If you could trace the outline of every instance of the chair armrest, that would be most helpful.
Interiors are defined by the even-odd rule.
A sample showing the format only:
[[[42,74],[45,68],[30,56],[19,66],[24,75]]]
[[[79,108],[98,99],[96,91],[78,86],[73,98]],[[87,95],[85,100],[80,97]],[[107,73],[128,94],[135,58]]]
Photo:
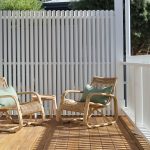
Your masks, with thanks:
[[[62,95],[62,97],[64,97],[70,93],[84,93],[82,91],[78,90],[66,90]]]
[[[36,96],[38,101],[42,104],[41,96],[36,92],[17,92],[17,95],[25,95],[23,94],[28,95],[26,94],[31,95],[35,95]]]
[[[40,95],[36,92],[17,92],[17,95],[30,94],[31,96],[31,94],[39,96],[37,95]]]

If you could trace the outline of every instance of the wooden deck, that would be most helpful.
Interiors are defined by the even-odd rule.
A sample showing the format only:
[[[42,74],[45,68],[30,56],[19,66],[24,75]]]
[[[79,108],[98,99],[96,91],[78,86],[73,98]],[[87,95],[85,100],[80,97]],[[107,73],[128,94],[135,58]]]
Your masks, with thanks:
[[[132,125],[128,120],[126,117],[119,117],[118,121],[116,124],[109,126],[105,127],[101,127],[93,129],[88,129],[84,126],[80,125],[79,124],[70,122],[70,123],[61,124],[56,123],[55,119],[52,119],[45,122],[45,125],[41,126],[35,126],[25,127],[16,133],[12,134],[6,133],[0,133],[0,150],[29,150],[27,149],[36,150],[91,150],[131,150],[142,150],[142,149],[146,150],[150,150],[150,145],[144,140],[142,136],[137,133]],[[102,117],[93,117],[93,120],[98,122],[101,121]]]

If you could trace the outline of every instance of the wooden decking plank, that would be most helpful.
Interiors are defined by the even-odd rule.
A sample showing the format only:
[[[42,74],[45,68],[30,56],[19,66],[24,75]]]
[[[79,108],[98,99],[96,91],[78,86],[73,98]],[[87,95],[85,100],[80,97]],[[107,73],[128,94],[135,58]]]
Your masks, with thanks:
[[[133,137],[131,137],[131,136],[128,132],[124,127],[120,121],[119,118],[117,123],[118,127],[117,130],[120,130],[121,134],[122,132],[123,134],[122,138],[125,138],[127,141],[127,146],[126,144],[127,149],[131,149],[132,150],[132,149],[137,150],[139,149],[136,144]]]
[[[0,133],[0,149],[5,150],[29,150],[27,149],[36,150],[64,150],[62,149],[69,150],[97,150],[95,149],[100,150],[106,149],[111,150],[122,150],[120,149],[129,150],[137,150],[146,149],[146,150],[150,149],[150,147],[143,139],[143,142],[141,136],[138,135],[137,137],[140,141],[141,147],[139,147],[136,140],[134,140],[134,133],[130,132],[128,132],[129,128],[134,132],[134,128],[131,124],[127,123],[128,127],[127,129],[120,119],[118,119],[117,123],[113,125],[91,129],[87,129],[87,127],[79,124],[71,122],[66,124],[59,124],[54,120],[56,119],[53,119],[46,122],[46,125],[42,126],[29,127],[25,127],[16,133],[12,134],[6,133]],[[92,118],[93,122],[102,122],[104,118],[100,117],[94,117]],[[129,122],[125,119],[124,120],[125,122]]]
[[[43,134],[41,133],[45,131],[45,127],[39,126],[34,126],[36,127],[33,126],[29,128],[31,129],[29,133],[29,131],[27,132],[28,129],[26,127],[26,132],[29,134],[25,137],[27,137],[24,144],[21,145],[24,145],[19,147],[23,150],[24,149],[26,149],[26,147],[30,147],[28,148],[31,149],[33,145],[36,140],[36,139],[40,139],[38,138]]]
[[[26,131],[22,129],[20,130],[16,133],[12,133],[11,135],[11,133],[7,135],[7,133],[5,133],[5,138],[4,136],[5,141],[4,139],[3,144],[0,145],[0,149],[8,149],[9,150],[10,148],[14,149],[18,149],[18,148],[21,143],[19,142],[22,142],[26,139],[23,139],[24,136],[26,132],[24,132]]]
[[[126,116],[121,116],[120,115],[119,120],[122,124],[126,130],[127,130],[130,135],[134,140],[135,143],[139,149],[143,149],[146,150],[144,149],[149,150],[150,148],[150,142],[149,142],[146,140],[144,138],[140,132],[138,131],[137,130]]]
[[[93,129],[89,129],[89,133],[91,146],[91,149],[102,149],[102,145],[99,132],[99,128],[91,128]],[[96,117],[93,117],[92,119],[93,121],[92,122],[96,124],[97,124],[97,122]]]
[[[63,126],[59,128],[56,129],[59,130],[59,136],[57,142],[55,150],[56,148],[56,150],[63,149],[67,149],[68,145],[68,142],[69,130],[67,126]]]
[[[106,126],[104,127],[99,127],[98,130],[99,128],[99,132],[101,139],[102,149],[110,149],[114,150],[115,149],[109,134]],[[105,121],[103,117],[98,117],[96,118],[97,122],[104,122]]]
[[[80,129],[79,136],[79,140],[78,138],[79,142],[79,149],[84,150],[84,149],[89,150],[91,149],[90,137],[89,130],[90,129],[88,129],[84,126],[80,126],[79,129]]]
[[[124,143],[125,140],[122,138],[122,133],[120,132],[118,132],[117,128],[118,130],[118,125],[116,124],[112,124],[114,125],[106,126],[107,130],[108,133],[112,143],[114,149],[119,149],[126,148],[125,144]],[[106,117],[110,120],[113,118],[110,117]]]
[[[79,149],[79,133],[80,135],[79,131],[79,127],[74,126],[76,125],[73,126],[70,122],[70,128],[68,141],[68,145],[67,149],[72,149],[76,150]]]
[[[56,142],[58,134],[56,128],[55,130],[56,125],[56,121],[52,119],[53,120],[48,121],[46,127],[45,125],[45,130],[42,132],[42,136],[41,134],[38,140],[38,137],[34,143],[33,147],[31,148],[34,150],[40,150],[49,149],[47,148],[51,147],[51,149],[55,149],[56,144],[55,140]]]

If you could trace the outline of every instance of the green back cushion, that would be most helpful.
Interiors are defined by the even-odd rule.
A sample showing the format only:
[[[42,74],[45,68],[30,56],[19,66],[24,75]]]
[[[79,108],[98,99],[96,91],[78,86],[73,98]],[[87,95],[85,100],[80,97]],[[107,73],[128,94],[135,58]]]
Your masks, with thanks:
[[[99,88],[95,87],[91,86],[92,85],[87,84],[84,89],[83,92],[82,96],[80,101],[83,102],[87,101],[86,100],[86,96],[87,98],[88,94],[93,93],[105,93],[109,94],[112,93],[112,86],[108,87],[100,87],[102,88],[98,87]],[[108,97],[106,96],[93,96],[90,101],[92,102],[106,104],[108,99]]]
[[[15,90],[12,86],[11,86],[4,88],[0,88],[0,96],[8,95],[15,96],[17,99],[17,94]],[[5,107],[14,106],[16,104],[13,98],[9,97],[7,98],[0,98],[0,108]]]

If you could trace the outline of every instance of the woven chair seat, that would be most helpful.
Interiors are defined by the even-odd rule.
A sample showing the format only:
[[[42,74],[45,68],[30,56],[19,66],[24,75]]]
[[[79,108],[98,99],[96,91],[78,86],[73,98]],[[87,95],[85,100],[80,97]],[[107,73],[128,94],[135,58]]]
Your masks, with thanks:
[[[23,115],[32,114],[36,112],[41,112],[41,104],[37,101],[33,101],[28,103],[22,104],[20,106],[22,114]]]
[[[85,103],[77,101],[75,101],[71,99],[65,99],[63,105],[63,109],[65,110],[77,112],[82,112],[80,113],[84,112]]]

